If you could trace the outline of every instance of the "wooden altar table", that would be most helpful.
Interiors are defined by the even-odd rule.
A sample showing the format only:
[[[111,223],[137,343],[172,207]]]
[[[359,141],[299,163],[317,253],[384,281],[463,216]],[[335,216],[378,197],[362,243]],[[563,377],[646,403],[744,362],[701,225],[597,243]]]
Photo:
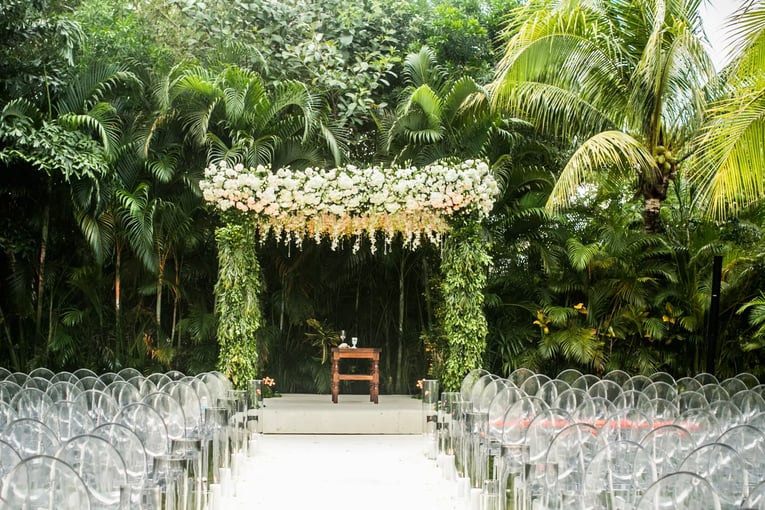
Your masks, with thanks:
[[[370,381],[370,401],[378,405],[379,387],[379,360],[381,348],[365,348],[361,347],[355,348],[350,347],[346,348],[333,347],[332,350],[332,377],[331,382],[332,400],[333,404],[338,402],[339,385],[340,380],[351,381]],[[371,374],[343,374],[339,372],[339,359],[369,359],[371,362]]]

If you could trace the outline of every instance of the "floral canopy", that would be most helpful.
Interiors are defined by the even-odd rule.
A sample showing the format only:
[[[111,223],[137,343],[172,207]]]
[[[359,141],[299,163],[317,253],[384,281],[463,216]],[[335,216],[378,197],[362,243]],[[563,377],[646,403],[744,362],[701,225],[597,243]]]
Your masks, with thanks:
[[[483,288],[490,259],[480,228],[480,221],[490,215],[499,187],[489,167],[484,161],[468,160],[454,164],[439,163],[420,168],[359,168],[351,165],[329,170],[308,168],[301,171],[282,169],[272,172],[263,167],[248,169],[241,165],[232,166],[224,161],[210,164],[200,185],[205,200],[221,212],[228,223],[216,231],[219,253],[219,279],[216,285],[216,312],[219,318],[218,337],[221,348],[218,367],[240,388],[257,374],[257,351],[256,332],[262,321],[256,298],[260,288],[260,271],[255,251],[255,236],[263,242],[272,234],[279,242],[300,247],[305,239],[330,239],[332,249],[337,249],[344,240],[351,241],[354,253],[366,242],[373,253],[377,248],[378,233],[383,235],[386,248],[400,235],[404,247],[415,249],[424,241],[442,245],[441,290],[444,301],[440,330],[449,347],[445,354],[444,388],[457,388],[464,373],[479,366],[485,345],[487,326],[483,311]]]
[[[337,249],[340,238],[354,238],[353,250],[358,250],[364,237],[370,240],[375,232],[384,232],[388,244],[396,234],[402,234],[405,247],[417,248],[423,236],[437,243],[450,228],[449,217],[457,213],[469,214],[474,212],[483,219],[491,210],[499,188],[487,164],[481,161],[469,160],[455,165],[433,164],[420,169],[411,167],[387,169],[381,167],[361,168],[350,166],[329,170],[308,168],[302,171],[281,169],[273,173],[261,166],[256,169],[245,169],[242,165],[230,166],[224,161],[205,168],[205,180],[200,184],[205,200],[223,211],[232,209],[249,212],[263,239],[270,232],[286,242],[293,241],[300,245],[305,237],[319,241],[323,235],[331,239],[333,249]]]

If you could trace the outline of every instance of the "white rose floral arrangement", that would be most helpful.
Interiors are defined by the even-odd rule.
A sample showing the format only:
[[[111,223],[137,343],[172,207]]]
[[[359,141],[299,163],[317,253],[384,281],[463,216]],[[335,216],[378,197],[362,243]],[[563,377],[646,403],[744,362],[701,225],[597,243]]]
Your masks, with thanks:
[[[370,250],[375,251],[375,232],[383,232],[387,245],[400,232],[405,246],[415,248],[425,239],[438,244],[449,229],[448,218],[453,215],[477,213],[478,219],[488,216],[499,192],[498,185],[487,164],[479,160],[468,160],[457,164],[432,164],[422,168],[386,168],[380,167],[360,168],[350,165],[334,169],[308,169],[297,171],[283,168],[272,173],[262,166],[252,169],[240,165],[231,166],[224,161],[210,164],[200,185],[205,201],[224,211],[234,210],[251,216],[260,233],[261,241],[271,234],[285,243],[295,241],[299,247],[306,236],[319,242],[324,235],[331,240],[332,249],[337,249],[342,239],[353,239],[353,251],[358,251],[365,236],[370,240]]]

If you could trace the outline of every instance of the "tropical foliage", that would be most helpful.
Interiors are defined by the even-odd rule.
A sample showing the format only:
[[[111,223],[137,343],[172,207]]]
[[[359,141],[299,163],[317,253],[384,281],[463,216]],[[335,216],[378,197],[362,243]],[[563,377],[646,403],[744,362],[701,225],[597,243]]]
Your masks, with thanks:
[[[470,367],[482,366],[501,374],[523,365],[552,373],[571,366],[594,373],[614,368],[647,373],[659,369],[682,375],[704,369],[712,359],[719,377],[746,370],[763,375],[762,304],[765,274],[762,142],[762,0],[748,0],[732,19],[731,65],[715,73],[703,48],[700,1],[406,0],[257,1],[229,1],[9,0],[0,5],[0,365],[19,371],[43,365],[61,369],[175,368],[192,373],[220,367],[238,380],[267,375],[279,381],[279,391],[329,391],[328,371],[321,354],[339,329],[381,349],[382,391],[413,392],[417,380],[429,375],[454,385]],[[380,192],[413,180],[445,210],[453,207],[442,190],[425,189],[425,177],[446,178],[445,170],[467,160],[484,161],[498,186],[492,210],[476,225],[451,224],[448,229],[465,244],[421,243],[416,251],[382,228],[355,247],[358,238],[297,243],[303,236],[258,235],[238,222],[234,206],[219,216],[204,198],[205,168],[240,165],[264,186],[252,196],[283,207],[270,226],[306,224],[305,211],[273,181],[305,188],[308,168],[327,193],[318,203],[345,216],[353,202],[372,203],[371,187],[384,176]],[[236,259],[261,269],[260,287],[241,288],[228,263]],[[722,256],[722,280],[718,317],[711,313],[712,266]],[[214,301],[218,278],[238,291],[231,302]],[[373,197],[379,207],[405,209],[392,193]],[[444,320],[473,332],[455,336],[445,331]],[[219,320],[227,308],[240,314],[231,324]],[[317,323],[328,341],[315,342]]]
[[[601,1],[583,3],[533,0],[513,12],[507,30],[511,36],[492,85],[498,106],[533,122],[539,129],[576,142],[575,151],[564,168],[547,202],[550,210],[558,210],[582,196],[582,184],[608,182],[603,176],[631,180],[636,195],[643,198],[646,231],[655,232],[660,228],[660,206],[678,172],[678,166],[691,152],[690,141],[702,121],[705,105],[705,88],[714,76],[712,63],[703,46],[700,13],[701,0],[657,2]]]

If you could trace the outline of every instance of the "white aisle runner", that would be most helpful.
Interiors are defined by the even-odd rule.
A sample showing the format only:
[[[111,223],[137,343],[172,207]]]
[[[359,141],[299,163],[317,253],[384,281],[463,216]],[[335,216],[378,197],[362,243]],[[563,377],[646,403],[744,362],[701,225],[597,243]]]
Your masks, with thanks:
[[[445,481],[434,461],[427,459],[423,453],[423,440],[419,435],[262,435],[254,455],[245,460],[239,481],[235,483],[235,495],[226,499],[225,510],[296,510],[300,509],[335,510],[450,510],[456,507],[455,488],[454,482]]]

